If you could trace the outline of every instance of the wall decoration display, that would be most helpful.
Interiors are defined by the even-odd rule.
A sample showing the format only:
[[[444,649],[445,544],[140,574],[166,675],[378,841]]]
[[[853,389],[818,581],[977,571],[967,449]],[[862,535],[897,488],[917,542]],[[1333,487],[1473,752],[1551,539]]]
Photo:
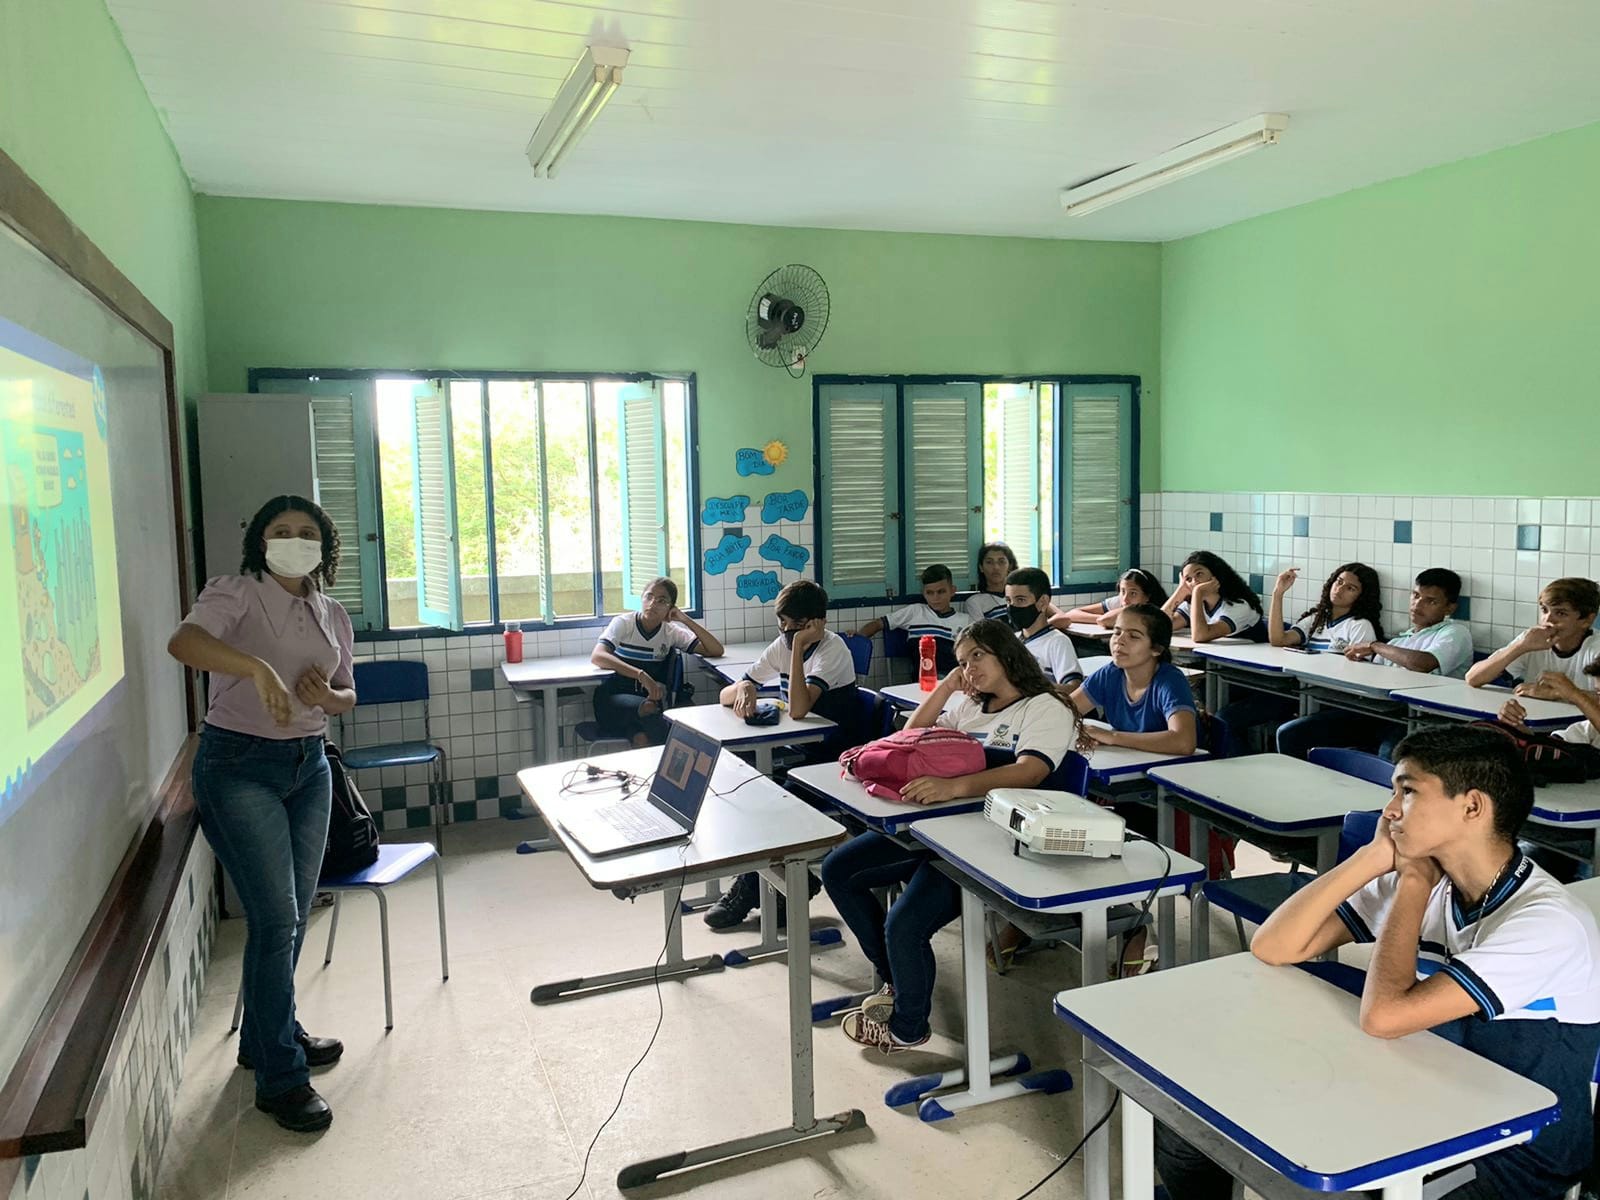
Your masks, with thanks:
[[[761,546],[759,552],[761,558],[775,562],[787,569],[798,571],[802,569],[810,558],[810,552],[806,547],[800,546],[777,534],[769,536]]]
[[[728,567],[743,560],[753,540],[749,536],[724,533],[717,546],[706,551],[704,555],[704,566],[707,574],[718,575],[724,574]]]
[[[786,520],[799,522],[804,519],[809,507],[809,499],[804,491],[798,489],[788,492],[775,492],[767,494],[763,501],[761,515],[762,523],[773,524]]]
[[[736,593],[742,600],[769,603],[777,597],[781,587],[776,571],[757,570],[738,575],[736,582]]]
[[[708,526],[725,523],[738,525],[743,523],[746,510],[752,499],[745,495],[736,495],[725,498],[709,498],[705,500],[701,516],[702,524]]]
[[[783,465],[787,460],[789,452],[786,444],[778,440],[773,440],[766,443],[761,450],[765,461],[775,468]]]
[[[767,459],[763,450],[754,448],[741,448],[736,451],[736,472],[741,477],[756,475],[772,475],[776,469],[774,464]]]

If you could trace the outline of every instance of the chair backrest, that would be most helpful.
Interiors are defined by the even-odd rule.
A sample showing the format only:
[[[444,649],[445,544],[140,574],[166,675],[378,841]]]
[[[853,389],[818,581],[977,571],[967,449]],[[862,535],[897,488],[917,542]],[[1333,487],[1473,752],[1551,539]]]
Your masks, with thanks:
[[[870,671],[872,655],[872,643],[871,639],[863,637],[858,634],[848,634],[842,638],[849,649],[853,659],[855,672],[858,677],[865,677]]]
[[[886,658],[908,657],[913,653],[909,637],[904,629],[886,628],[883,633],[884,643],[884,651]]]
[[[1061,764],[1036,786],[1042,790],[1065,791],[1081,796],[1087,793],[1089,763],[1082,755],[1069,751]],[[990,747],[984,747],[986,768],[991,770],[1016,763],[1017,759],[1011,751]]]
[[[883,710],[888,707],[880,694],[873,689],[857,685],[856,692],[858,730],[862,737],[871,740],[887,735],[889,731],[885,726],[885,715]]]
[[[1308,761],[1315,765],[1332,770],[1385,787],[1391,786],[1393,767],[1389,761],[1376,754],[1347,748],[1333,747],[1315,747],[1308,752]]]
[[[669,651],[668,662],[668,677],[666,687],[668,707],[680,703],[685,680],[684,656],[680,650],[675,647]]]
[[[353,676],[358,705],[417,701],[429,699],[429,678],[427,666],[419,660],[378,660],[354,664]]]

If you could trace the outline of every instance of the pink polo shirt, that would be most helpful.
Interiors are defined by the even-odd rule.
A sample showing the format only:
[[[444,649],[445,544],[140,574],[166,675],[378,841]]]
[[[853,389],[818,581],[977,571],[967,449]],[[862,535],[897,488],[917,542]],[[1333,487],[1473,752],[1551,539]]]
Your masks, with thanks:
[[[328,717],[321,707],[306,707],[295,695],[295,681],[313,664],[328,673],[331,687],[353,687],[353,636],[350,618],[341,604],[315,589],[306,597],[293,596],[267,575],[259,580],[247,574],[211,578],[185,620],[238,650],[270,663],[290,693],[291,722],[280,727],[264,709],[251,679],[211,672],[206,722],[235,732],[278,740],[325,734]]]

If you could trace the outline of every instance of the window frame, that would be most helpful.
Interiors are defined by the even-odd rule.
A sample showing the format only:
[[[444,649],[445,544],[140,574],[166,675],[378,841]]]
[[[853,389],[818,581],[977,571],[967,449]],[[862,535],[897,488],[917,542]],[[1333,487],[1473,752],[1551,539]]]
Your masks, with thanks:
[[[389,628],[386,549],[383,540],[383,500],[378,478],[378,442],[375,387],[369,387],[355,397],[357,446],[371,484],[373,527],[358,531],[363,587],[367,596],[375,595],[381,622],[354,631],[356,641],[458,638],[504,632],[498,588],[491,438],[488,431],[490,381],[584,382],[591,395],[590,444],[593,448],[592,392],[595,381],[683,383],[685,390],[685,476],[688,505],[686,532],[688,603],[679,607],[697,620],[705,614],[700,574],[701,552],[697,372],[627,371],[472,370],[457,368],[310,368],[248,367],[246,391],[259,394],[262,381],[364,381],[375,384],[378,379],[403,378],[450,381],[475,380],[483,381],[481,400],[484,425],[484,478],[491,620],[467,624],[461,631],[427,626]],[[604,628],[616,613],[519,622],[525,632]],[[599,539],[598,490],[590,480],[595,542]],[[596,611],[602,608],[603,589],[597,573],[594,586]],[[369,561],[377,573],[368,578]],[[597,469],[591,453],[590,474]],[[541,471],[541,488],[548,482]]]
[[[1127,374],[1030,372],[1015,374],[817,374],[812,376],[813,482],[812,520],[815,546],[827,547],[822,486],[822,388],[865,384],[893,387],[899,437],[893,453],[901,460],[899,496],[886,498],[891,511],[905,502],[905,388],[970,384],[1055,384],[1052,457],[1056,473],[1049,519],[1054,549],[1050,574],[1053,589],[1085,591],[1114,588],[1121,572],[1140,563],[1140,537],[1142,376]],[[1116,571],[1101,577],[1066,578],[1063,540],[1069,528],[1070,488],[1063,483],[1066,445],[1063,409],[1069,385],[1126,385],[1131,391],[1125,444],[1128,448],[1127,488],[1122,501],[1128,511],[1127,561]],[[829,595],[830,609],[903,604],[921,600],[920,588],[915,587],[915,568],[909,565],[908,523],[899,521],[900,564],[900,594]],[[819,552],[813,564],[813,579],[822,584],[827,555]],[[981,423],[977,449],[981,463],[983,436]],[[977,487],[981,497],[984,481],[979,479]]]

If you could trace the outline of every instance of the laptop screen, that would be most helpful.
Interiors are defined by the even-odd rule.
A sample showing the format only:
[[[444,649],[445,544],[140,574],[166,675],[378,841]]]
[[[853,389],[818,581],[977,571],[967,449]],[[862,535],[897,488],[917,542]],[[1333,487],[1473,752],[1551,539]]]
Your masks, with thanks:
[[[679,722],[672,722],[650,790],[651,797],[670,807],[680,814],[692,828],[702,804],[721,748],[718,741]]]

